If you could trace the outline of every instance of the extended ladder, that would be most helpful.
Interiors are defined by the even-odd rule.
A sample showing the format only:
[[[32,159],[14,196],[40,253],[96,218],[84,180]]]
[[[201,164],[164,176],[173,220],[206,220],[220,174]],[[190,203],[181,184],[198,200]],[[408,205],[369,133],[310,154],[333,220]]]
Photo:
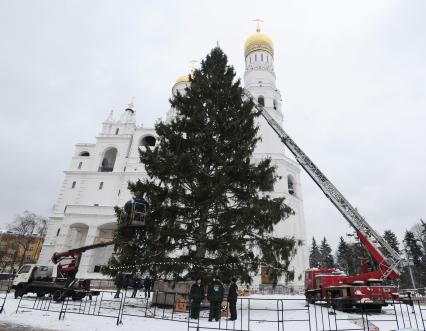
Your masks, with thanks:
[[[356,231],[361,231],[369,238],[370,242],[383,256],[390,268],[383,274],[383,279],[386,279],[392,271],[398,274],[402,263],[402,259],[396,251],[388,244],[384,238],[371,227],[368,223],[338,190],[313,162],[301,149],[294,141],[272,117],[262,105],[258,104],[249,91],[244,90],[244,94],[253,102],[255,108],[260,112],[267,122],[278,135],[282,141],[294,156],[296,160],[319,187],[327,197],[340,212],[343,216]]]

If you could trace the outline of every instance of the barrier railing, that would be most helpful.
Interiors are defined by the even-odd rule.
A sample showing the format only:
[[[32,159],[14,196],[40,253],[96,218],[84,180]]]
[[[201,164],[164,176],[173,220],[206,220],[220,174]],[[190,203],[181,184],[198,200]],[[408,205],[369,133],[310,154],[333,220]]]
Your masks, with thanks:
[[[229,306],[222,311],[222,318],[217,321],[209,321],[209,312],[202,310],[198,319],[188,319],[187,330],[213,330],[264,331],[275,330],[279,331],[290,330],[331,331],[362,331],[391,330],[403,328],[413,328],[417,330],[426,331],[425,320],[426,306],[422,306],[421,301],[414,300],[411,302],[393,301],[383,308],[381,313],[369,311],[363,308],[346,312],[335,310],[329,302],[322,302],[307,305],[305,299],[289,298],[269,299],[259,298],[238,298],[237,305],[238,317],[236,321],[231,321],[226,318]]]
[[[10,291],[12,283],[12,278],[8,278],[10,279],[4,279],[0,280],[0,315],[4,310],[4,309],[8,295]]]
[[[71,297],[67,297],[60,301],[55,301],[52,296],[45,296],[27,295],[20,297],[16,312],[25,312],[25,309],[46,311],[59,313],[59,320],[64,319],[66,314],[72,314],[89,315],[103,317],[114,318],[117,325],[121,323],[121,317],[124,294],[120,293],[116,298],[116,291],[99,291],[99,295],[86,295],[83,299],[75,300]]]
[[[173,292],[153,292],[151,293],[153,300],[151,302],[148,298],[142,297],[135,297],[129,296],[129,292],[126,290],[123,302],[122,316],[129,316],[151,318],[169,320],[180,322],[187,322],[188,316],[186,309],[183,311],[175,308],[176,299],[181,295]],[[152,304],[153,301],[158,303]]]
[[[190,303],[186,304],[184,298],[179,294],[171,292],[151,292],[152,300],[146,299],[142,290],[134,298],[130,290],[119,293],[118,298],[116,291],[99,291],[99,295],[87,296],[80,300],[73,300],[69,297],[60,302],[56,302],[50,297],[25,296],[20,299],[16,311],[37,310],[55,312],[59,313],[59,319],[64,319],[67,314],[78,314],[109,318],[114,318],[117,325],[124,322],[127,316],[160,319],[186,323],[187,330],[201,330],[276,331],[292,330],[327,331],[356,331],[391,330],[405,328],[414,328],[422,331],[426,331],[426,307],[424,299],[418,298],[402,301],[393,301],[383,308],[381,313],[375,313],[362,309],[346,312],[335,310],[329,302],[320,302],[316,304],[307,304],[303,297],[239,297],[237,301],[237,317],[235,321],[229,320],[229,305],[222,307],[219,320],[210,322],[208,307],[203,306],[198,319],[190,319]],[[185,303],[179,306],[178,302]]]

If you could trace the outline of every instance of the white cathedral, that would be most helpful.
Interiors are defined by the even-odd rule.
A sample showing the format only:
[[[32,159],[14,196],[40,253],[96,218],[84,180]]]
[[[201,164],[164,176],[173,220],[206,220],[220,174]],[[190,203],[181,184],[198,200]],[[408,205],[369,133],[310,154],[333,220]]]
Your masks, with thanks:
[[[65,171],[65,178],[48,224],[48,232],[39,259],[39,264],[48,264],[54,252],[111,240],[117,224],[113,206],[122,206],[132,197],[127,187],[129,181],[134,181],[147,175],[144,166],[140,163],[138,149],[156,145],[156,134],[154,128],[146,128],[136,124],[134,106],[132,102],[117,119],[111,113],[102,124],[102,129],[94,143],[82,143],[76,144],[69,170]],[[281,141],[261,116],[259,120],[261,141],[256,148],[253,161],[270,157],[282,179],[275,184],[273,192],[268,192],[272,196],[284,196],[286,203],[295,211],[294,215],[278,224],[275,231],[277,235],[292,236],[305,242],[305,225],[302,194],[300,182],[300,168],[297,163],[288,157]],[[276,78],[274,70],[274,50],[272,40],[258,29],[247,39],[244,49],[245,63],[244,86],[265,107],[278,123],[283,123],[283,116],[280,91],[276,88]],[[105,264],[113,253],[112,246],[84,252],[77,277],[94,279],[105,278],[100,272],[101,266]],[[300,247],[290,266],[295,272],[295,280],[289,285],[299,288],[303,283],[303,272],[307,265],[305,247]],[[177,80],[172,89],[172,93],[181,92],[190,84],[187,74]],[[254,285],[268,283],[268,279],[260,274],[254,278]],[[167,114],[167,121],[175,116],[174,110],[170,109]]]

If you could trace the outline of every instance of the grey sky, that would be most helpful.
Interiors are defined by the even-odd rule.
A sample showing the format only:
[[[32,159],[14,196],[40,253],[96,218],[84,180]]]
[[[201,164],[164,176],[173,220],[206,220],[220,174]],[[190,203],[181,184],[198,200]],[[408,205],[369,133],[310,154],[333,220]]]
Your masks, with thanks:
[[[112,109],[121,112],[132,96],[136,97],[137,119],[148,127],[167,112],[171,88],[177,77],[188,72],[191,59],[201,60],[218,41],[242,78],[244,72],[243,47],[245,39],[255,31],[252,19],[259,17],[264,20],[263,29],[274,41],[277,84],[283,95],[284,127],[304,150],[379,232],[389,228],[400,234],[426,214],[425,206],[426,118],[426,1],[416,1],[340,1],[149,1],[30,1],[0,0],[0,152],[2,156],[0,164],[0,226],[12,221],[15,214],[27,209],[48,216],[72,156],[74,143],[93,142],[101,123]],[[308,177],[303,176],[303,185],[308,236],[327,237],[334,243],[350,229]]]

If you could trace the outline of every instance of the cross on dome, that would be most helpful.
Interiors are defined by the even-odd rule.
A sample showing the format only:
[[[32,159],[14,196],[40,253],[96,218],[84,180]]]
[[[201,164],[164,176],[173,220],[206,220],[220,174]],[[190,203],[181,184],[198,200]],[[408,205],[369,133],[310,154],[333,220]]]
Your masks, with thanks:
[[[256,30],[256,32],[260,32],[261,31],[260,24],[261,23],[265,22],[261,19],[257,18],[257,19],[252,20],[257,23]]]

